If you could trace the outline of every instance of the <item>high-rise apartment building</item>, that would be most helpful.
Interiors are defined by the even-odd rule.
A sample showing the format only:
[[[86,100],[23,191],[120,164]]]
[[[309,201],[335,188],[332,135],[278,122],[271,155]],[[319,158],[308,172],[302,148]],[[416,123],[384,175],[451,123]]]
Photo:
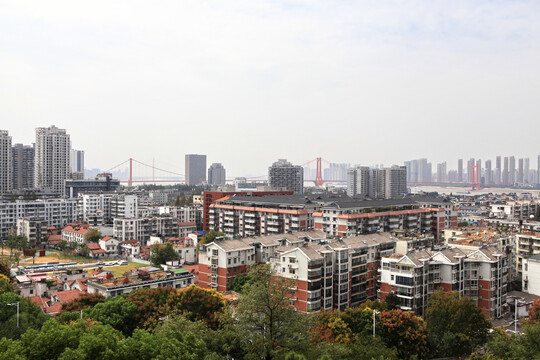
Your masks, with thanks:
[[[470,183],[474,183],[475,181],[475,179],[473,179],[473,167],[475,164],[475,160],[476,159],[472,158],[467,162],[467,182]]]
[[[280,159],[276,162],[274,162],[268,170],[268,179],[270,187],[281,188],[285,188],[288,190],[293,191],[297,194],[303,194],[303,168],[300,166],[296,166],[284,159]]]
[[[190,154],[185,154],[185,179],[187,185],[199,185],[206,181],[206,155]]]
[[[523,183],[524,181],[524,160],[525,159],[522,158],[518,159],[518,164],[517,177],[516,182],[519,183]]]
[[[488,184],[492,184],[494,183],[493,179],[492,164],[491,160],[487,160],[485,163],[485,183]]]
[[[10,135],[9,137],[8,131],[0,130],[0,195],[10,192],[12,189],[12,140]]]
[[[500,184],[501,182],[502,171],[501,162],[501,156],[497,156],[496,159],[496,167],[494,172],[493,181],[494,184]]]
[[[13,189],[29,189],[34,188],[34,165],[35,151],[34,147],[21,144],[15,144],[12,149]]]
[[[406,167],[394,166],[389,168],[371,169],[368,167],[359,167],[348,170],[347,187],[347,194],[350,196],[360,196],[372,198],[385,198],[387,199],[399,197],[407,193],[407,171]]]
[[[221,163],[214,163],[209,167],[208,172],[208,184],[211,185],[224,185],[226,182],[226,171],[224,167],[223,167]]]
[[[482,163],[481,159],[477,159],[479,160],[476,160],[476,167],[477,165],[476,171],[478,172],[476,176],[477,176],[479,182],[481,183],[483,182],[482,179]]]
[[[509,159],[508,157],[504,157],[504,165],[502,175],[502,184],[507,185],[509,184]]]
[[[70,164],[70,168],[72,173],[84,173],[84,151],[80,150],[71,149]]]
[[[441,183],[447,182],[447,164],[446,162],[442,162],[444,163],[437,164],[437,180],[440,184]]]
[[[432,164],[427,162],[427,159],[423,158],[424,159],[419,159],[405,162],[405,166],[407,169],[407,181],[415,183],[419,183],[426,182],[428,183],[432,181]]]
[[[458,159],[457,179],[458,182],[462,182],[464,180],[463,175],[463,159]]]
[[[509,159],[509,170],[508,174],[509,174],[508,178],[509,182],[510,185],[514,185],[516,182],[516,170],[515,157],[513,156],[512,155]]]
[[[524,182],[527,183],[532,183],[530,173],[530,160],[529,158],[525,158],[524,161]]]
[[[49,188],[58,194],[63,194],[65,180],[69,178],[70,170],[70,149],[71,151],[70,137],[64,129],[60,129],[55,126],[45,128],[36,128],[35,155],[35,168],[34,179],[35,187],[40,189]]]

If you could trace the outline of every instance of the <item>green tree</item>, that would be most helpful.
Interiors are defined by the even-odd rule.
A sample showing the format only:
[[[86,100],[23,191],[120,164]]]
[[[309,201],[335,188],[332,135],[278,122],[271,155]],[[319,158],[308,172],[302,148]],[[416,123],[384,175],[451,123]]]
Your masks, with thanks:
[[[90,251],[87,245],[88,244],[82,244],[79,249],[79,255],[83,257],[88,257]]]
[[[415,316],[412,313],[396,309],[394,310],[382,311],[379,315],[380,325],[378,333],[388,347],[392,347],[396,349],[400,358],[404,359],[417,358],[424,358],[428,352],[426,325],[422,319]]]
[[[62,240],[57,243],[57,246],[63,253],[67,247],[68,243],[66,242],[68,241]]]
[[[178,255],[175,250],[172,244],[169,242],[165,244],[156,244],[152,245],[151,250],[151,255],[150,260],[154,266],[158,267],[167,262],[173,260],[178,259]]]
[[[98,303],[92,308],[85,312],[86,317],[88,317],[98,321],[104,324],[112,326],[115,329],[122,332],[125,336],[129,336],[137,326],[136,314],[137,310],[137,306],[131,302],[126,301],[123,297],[117,297],[113,298],[109,298],[107,301]]]
[[[394,293],[389,293],[385,298],[384,300],[386,303],[389,310],[398,309],[400,308],[400,301],[398,296]]]
[[[223,233],[218,231],[212,230],[211,230],[207,232],[199,242],[199,246],[202,245],[212,243],[215,239],[217,237],[223,237],[226,235]]]
[[[278,356],[284,356],[285,352],[294,351],[303,353],[309,349],[310,336],[308,331],[311,326],[310,317],[300,314],[289,305],[289,290],[293,285],[292,281],[276,276],[268,263],[264,265],[256,265],[251,268],[249,275],[251,282],[245,285],[242,296],[239,301],[236,317],[238,322],[239,331],[243,332],[250,341],[248,348],[248,353],[263,359],[272,359]]]
[[[49,318],[49,316],[44,314],[38,306],[31,302],[29,298],[22,297],[12,292],[0,293],[0,338],[5,337],[14,339],[18,338],[29,329],[39,329]],[[17,311],[16,306],[7,305],[19,302],[19,327],[17,327]]]
[[[10,279],[6,276],[2,274],[0,274],[0,293],[11,292],[13,292],[14,286],[13,288],[13,284]]]
[[[91,229],[85,234],[84,238],[86,242],[98,242],[102,237],[102,235],[98,229]]]
[[[430,297],[426,311],[425,317],[427,324],[428,339],[432,354],[441,357],[468,355],[477,347],[485,344],[488,339],[488,332],[491,327],[491,323],[484,317],[481,311],[471,299],[467,297],[462,297],[456,292],[446,293],[441,290],[439,290]]]
[[[228,290],[234,291],[238,293],[241,293],[245,285],[249,280],[248,276],[243,274],[238,274],[240,275],[235,276],[231,284],[230,286],[229,284]]]

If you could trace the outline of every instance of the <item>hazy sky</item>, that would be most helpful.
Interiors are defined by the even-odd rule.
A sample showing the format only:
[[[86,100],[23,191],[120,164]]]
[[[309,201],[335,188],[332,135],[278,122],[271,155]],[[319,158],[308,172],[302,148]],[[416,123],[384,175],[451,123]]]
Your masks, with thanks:
[[[184,153],[200,153],[208,155],[208,163],[222,162],[230,176],[246,174],[265,174],[270,163],[284,157],[299,165],[318,156],[333,162],[401,164],[408,159],[426,157],[435,163],[448,158],[448,168],[454,168],[458,157],[492,158],[496,155],[537,156],[540,152],[540,1],[199,1],[0,1],[0,129],[9,130],[14,142],[33,143],[35,127],[56,125],[70,132],[73,147],[86,151],[86,167],[106,169],[130,157],[184,174]]]

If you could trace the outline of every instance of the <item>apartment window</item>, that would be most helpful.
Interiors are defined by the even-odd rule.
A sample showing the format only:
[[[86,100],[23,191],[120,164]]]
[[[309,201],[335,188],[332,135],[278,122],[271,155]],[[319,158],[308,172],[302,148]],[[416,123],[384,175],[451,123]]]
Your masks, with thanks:
[[[228,261],[228,265],[232,264],[231,263],[231,259],[229,257]]]
[[[290,268],[289,271],[290,274],[295,274],[295,269]]]
[[[296,263],[296,259],[292,257],[290,257],[289,260],[290,263]]]

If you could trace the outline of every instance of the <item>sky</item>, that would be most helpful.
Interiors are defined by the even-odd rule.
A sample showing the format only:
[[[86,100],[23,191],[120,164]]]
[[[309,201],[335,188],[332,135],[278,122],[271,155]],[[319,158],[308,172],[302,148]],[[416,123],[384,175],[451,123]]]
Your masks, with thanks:
[[[220,161],[227,170],[227,176],[266,175],[268,166],[281,157],[300,165],[321,156],[325,161],[356,164],[403,164],[404,160],[426,157],[434,163],[448,160],[448,169],[455,168],[458,158],[494,159],[497,154],[531,158],[532,169],[539,151],[540,125],[540,1],[317,1],[303,0],[279,1],[94,1],[0,1],[0,129],[8,130],[15,143],[33,143],[36,127],[55,125],[70,133],[73,148],[85,150],[86,168],[108,169],[130,158],[183,174],[185,153],[207,154],[207,164]]]

